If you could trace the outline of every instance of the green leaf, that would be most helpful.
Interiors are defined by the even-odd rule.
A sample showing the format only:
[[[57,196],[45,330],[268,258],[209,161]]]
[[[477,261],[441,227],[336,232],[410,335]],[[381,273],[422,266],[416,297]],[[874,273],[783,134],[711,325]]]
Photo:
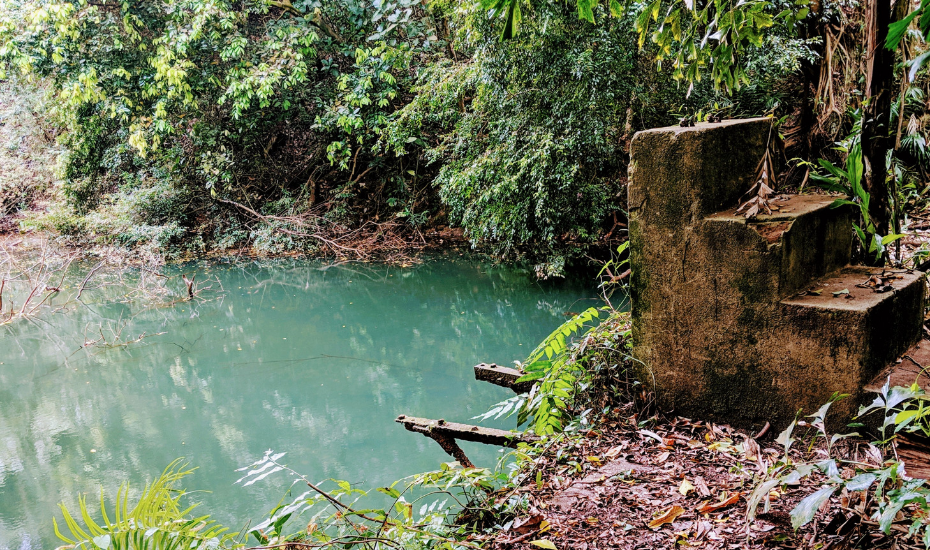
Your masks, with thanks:
[[[622,16],[624,10],[622,5],[616,0],[610,0],[609,4],[610,10],[612,16],[618,18]]]
[[[520,9],[519,2],[521,0],[511,0],[510,4],[507,7],[507,11],[505,23],[502,33],[502,40],[510,40],[517,34],[522,16]]]
[[[869,242],[863,230],[857,225],[853,224],[854,231],[855,231],[863,247],[868,246]]]
[[[912,421],[919,415],[921,411],[915,410],[900,411],[894,418],[894,423],[898,425],[905,425]]]
[[[596,4],[597,0],[577,0],[578,17],[591,23],[595,23],[593,8]]]
[[[111,542],[111,535],[105,534],[93,538],[94,545],[103,550],[107,550],[110,546]]]
[[[898,21],[890,24],[888,27],[888,33],[886,39],[885,47],[890,50],[896,51],[908,27],[914,19],[916,17],[922,12],[919,10],[912,11],[909,15]]]
[[[854,194],[865,201],[869,195],[861,186],[861,181],[863,173],[863,164],[861,147],[856,146],[852,149],[849,154],[846,161],[847,171],[847,178],[850,182],[854,191]]]
[[[905,236],[904,234],[892,234],[886,236],[881,239],[881,244],[884,246],[897,240]]]
[[[794,421],[780,434],[776,440],[776,442],[784,446],[786,454],[788,452],[791,446],[795,440],[791,437],[793,430],[796,426],[796,421]]]
[[[835,491],[837,487],[833,486],[826,486],[803,499],[790,513],[793,529],[796,530],[810,522],[820,507]]]
[[[847,481],[845,485],[848,491],[860,491],[868,489],[875,480],[877,475],[869,473],[864,473],[856,476]]]
[[[930,57],[930,50],[922,54],[909,62],[910,68],[908,75],[908,80],[912,83],[915,79],[917,73],[923,65]],[[926,14],[930,14],[930,10],[926,10]],[[925,30],[925,35],[928,34]]]
[[[818,162],[822,167],[835,176],[844,179],[849,179],[847,173],[838,167],[828,160],[824,159],[819,159]]]
[[[380,492],[390,497],[395,499],[400,497],[400,493],[396,489],[388,487],[384,487],[376,489]]]
[[[895,517],[905,504],[904,498],[893,499],[883,511],[879,519],[879,527],[884,533],[888,534]]]
[[[545,377],[546,373],[545,371],[540,371],[536,372],[532,372],[525,374],[516,380],[515,383],[525,382],[538,380]]]

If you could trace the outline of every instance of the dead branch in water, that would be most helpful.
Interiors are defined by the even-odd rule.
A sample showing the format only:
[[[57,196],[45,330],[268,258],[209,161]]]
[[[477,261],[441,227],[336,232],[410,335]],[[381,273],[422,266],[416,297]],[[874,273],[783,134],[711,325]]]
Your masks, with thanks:
[[[81,254],[54,246],[44,239],[38,245],[27,250],[12,250],[0,241],[0,326],[38,315],[41,311],[61,312],[85,305],[84,300],[88,292],[106,289],[105,294],[95,293],[96,298],[143,302],[145,308],[174,305],[179,302],[197,299],[204,292],[218,293],[224,290],[217,278],[211,285],[195,284],[196,274],[190,279],[184,274],[171,277],[145,266],[137,270],[121,268],[118,258],[106,256],[86,271],[80,266]],[[177,298],[180,294],[169,287],[169,281],[182,277],[187,288],[183,299]],[[145,338],[144,334],[133,340],[126,341],[112,328],[113,338],[85,340],[89,342],[108,341],[135,342]],[[107,265],[115,269],[104,270]]]
[[[412,260],[403,250],[418,250],[426,246],[424,237],[416,230],[416,239],[405,238],[405,234],[412,238],[410,228],[393,221],[384,222],[368,221],[353,229],[333,222],[323,222],[322,217],[312,209],[297,214],[285,216],[265,215],[243,204],[227,199],[216,199],[220,202],[231,205],[247,213],[259,221],[270,223],[276,223],[275,230],[294,237],[315,239],[323,249],[340,259],[351,258],[359,260],[366,260],[376,256],[390,262],[404,263]],[[381,254],[387,252],[386,257]]]

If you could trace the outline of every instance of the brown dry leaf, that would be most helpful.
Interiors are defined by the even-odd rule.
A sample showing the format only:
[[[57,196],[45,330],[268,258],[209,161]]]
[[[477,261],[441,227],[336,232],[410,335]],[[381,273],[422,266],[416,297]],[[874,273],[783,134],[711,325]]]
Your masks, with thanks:
[[[679,516],[686,511],[680,506],[675,505],[670,507],[656,516],[646,525],[652,529],[656,529],[665,524],[674,522]]]
[[[756,182],[743,197],[743,201],[736,210],[737,215],[741,213],[748,219],[753,218],[761,213],[772,214],[770,199],[774,192],[773,188],[777,180],[777,175],[773,160],[771,133],[770,138],[763,156],[756,170]]]
[[[605,453],[605,457],[608,458],[613,458],[617,456],[622,452],[622,448],[619,446],[617,446],[610,449]]]
[[[694,484],[699,493],[704,497],[708,497],[711,493],[708,486],[707,486],[706,482],[702,476],[697,476],[694,480]]]
[[[660,436],[654,432],[644,429],[640,429],[638,433],[644,436],[651,438],[657,441],[661,445],[666,445],[665,440]]]
[[[707,521],[698,521],[696,526],[693,538],[695,541],[700,539],[712,531],[713,527],[711,523]]]
[[[750,438],[744,444],[745,456],[747,460],[755,460],[761,455],[761,451],[760,447],[756,441]]]
[[[736,503],[741,495],[741,493],[737,492],[717,503],[712,504],[710,503],[705,503],[696,509],[699,514],[706,514],[714,512]]]
[[[512,528],[513,531],[519,534],[524,534],[530,532],[538,531],[544,519],[544,515],[538,514],[527,518],[517,518],[514,522]]]

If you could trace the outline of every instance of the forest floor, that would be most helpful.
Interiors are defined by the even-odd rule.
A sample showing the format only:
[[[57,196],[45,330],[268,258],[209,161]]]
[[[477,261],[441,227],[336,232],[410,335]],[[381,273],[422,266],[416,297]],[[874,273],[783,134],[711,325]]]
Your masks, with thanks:
[[[792,528],[790,511],[804,498],[820,488],[826,478],[819,471],[793,485],[775,487],[769,495],[770,509],[763,501],[754,520],[747,521],[748,501],[756,483],[777,461],[784,461],[785,449],[770,430],[758,436],[726,426],[680,418],[657,422],[644,429],[635,415],[602,420],[600,428],[547,450],[536,462],[534,471],[543,474],[527,476],[527,482],[513,490],[528,497],[530,513],[513,521],[492,538],[491,548],[536,550],[544,548],[563,550],[699,548],[710,550],[780,548],[815,549],[891,548],[924,548],[917,535],[908,537],[908,525],[903,520],[893,525],[889,536],[880,531],[871,517],[875,505],[861,492],[839,491],[822,506],[812,522],[796,531]],[[884,461],[881,450],[865,441],[847,440],[833,448],[833,456],[878,468]],[[799,465],[825,459],[813,429],[805,436],[801,427],[797,430],[798,444],[786,455]],[[855,475],[852,468],[840,467],[840,475],[847,479]]]

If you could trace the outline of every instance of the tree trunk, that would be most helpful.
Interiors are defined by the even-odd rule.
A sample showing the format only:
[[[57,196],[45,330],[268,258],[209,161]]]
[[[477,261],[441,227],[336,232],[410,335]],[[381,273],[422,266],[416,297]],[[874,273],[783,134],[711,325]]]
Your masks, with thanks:
[[[865,171],[863,184],[870,197],[869,213],[879,235],[887,235],[890,221],[889,194],[886,182],[888,167],[886,161],[888,151],[891,147],[890,127],[889,123],[894,79],[894,52],[886,49],[885,43],[891,18],[891,2],[887,0],[869,0],[866,12],[866,51],[866,86],[864,98],[866,102],[863,112],[861,141]],[[884,259],[880,258],[876,263],[882,263]],[[873,256],[868,261],[875,261]]]
[[[799,131],[800,138],[796,144],[797,149],[789,153],[789,157],[812,158],[818,153],[813,143],[816,120],[816,109],[818,85],[824,59],[825,30],[822,19],[822,8],[820,0],[813,0],[809,6],[811,11],[806,20],[806,25],[801,31],[802,37],[812,42],[811,49],[816,55],[814,61],[802,60],[801,65],[802,88],[800,104]]]

